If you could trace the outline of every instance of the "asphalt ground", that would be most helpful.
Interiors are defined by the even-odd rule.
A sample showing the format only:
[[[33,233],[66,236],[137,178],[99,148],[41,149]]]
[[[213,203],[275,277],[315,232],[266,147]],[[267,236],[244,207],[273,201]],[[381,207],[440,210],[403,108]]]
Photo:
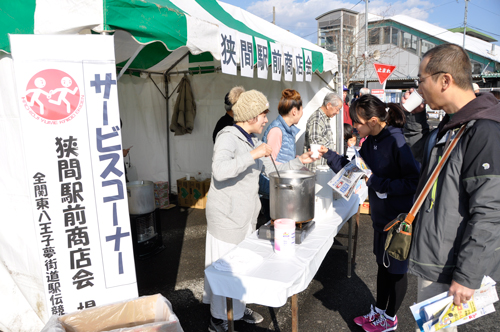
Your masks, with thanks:
[[[140,296],[160,293],[171,302],[185,332],[207,331],[210,316],[209,305],[203,304],[202,299],[204,272],[204,255],[206,228],[205,210],[189,209],[176,207],[168,210],[160,210],[163,243],[165,247],[163,251],[150,257],[136,260],[136,267],[138,287]],[[372,251],[373,230],[370,215],[361,215],[357,248],[357,255],[351,278],[347,278],[347,252],[342,250],[329,250],[320,268],[306,290],[298,294],[299,310],[299,331],[305,332],[328,331],[363,331],[361,327],[354,324],[353,319],[368,312],[370,305],[375,303],[377,266]],[[235,321],[235,329],[240,332],[255,331],[291,331],[291,298],[283,307],[273,308],[252,304],[247,305],[264,316],[264,321],[257,326]],[[398,331],[415,331],[415,324],[409,308],[416,300],[417,278],[410,274],[407,294],[398,313]],[[500,305],[498,301],[495,306],[497,311],[465,325],[459,326],[459,331],[500,331]],[[347,245],[347,238],[336,239],[336,244]],[[346,224],[340,233],[348,233]],[[261,218],[258,225],[265,223]]]

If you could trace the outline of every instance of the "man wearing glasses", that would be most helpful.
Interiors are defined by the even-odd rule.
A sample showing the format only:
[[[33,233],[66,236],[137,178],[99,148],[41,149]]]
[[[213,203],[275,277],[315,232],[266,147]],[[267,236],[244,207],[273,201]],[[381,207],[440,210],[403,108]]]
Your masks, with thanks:
[[[500,282],[500,105],[491,93],[482,94],[477,97],[472,89],[471,64],[467,53],[458,45],[444,44],[433,48],[424,55],[419,67],[419,79],[415,81],[419,93],[430,108],[436,110],[443,109],[446,114],[436,130],[430,132],[426,121],[424,104],[407,116],[406,135],[414,153],[422,163],[420,180],[415,198],[419,194],[445,150],[462,125],[466,124],[466,130],[441,171],[433,188],[426,198],[414,222],[414,235],[410,252],[409,271],[418,276],[418,303],[447,290],[456,305],[470,300],[474,290],[480,288],[483,276],[487,275]],[[457,331],[455,327],[445,331]]]

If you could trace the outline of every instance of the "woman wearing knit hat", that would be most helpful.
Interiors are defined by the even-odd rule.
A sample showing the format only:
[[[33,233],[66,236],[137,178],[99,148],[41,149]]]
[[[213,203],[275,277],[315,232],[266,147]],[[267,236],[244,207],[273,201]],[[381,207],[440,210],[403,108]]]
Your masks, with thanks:
[[[232,107],[238,99],[241,93],[246,90],[241,86],[236,86],[231,89],[226,95],[224,101],[224,106],[226,114],[219,119],[214,129],[213,134],[213,141],[215,144],[216,137],[220,130],[227,126],[232,126],[234,122],[233,118],[233,114]]]
[[[261,92],[253,90],[242,93],[233,108],[235,125],[223,128],[219,133],[214,148],[210,189],[208,193],[206,212],[207,222],[207,229],[205,259],[205,263],[207,267],[235,247],[256,229],[257,220],[261,206],[258,194],[259,184],[259,176],[262,170],[269,173],[273,171],[274,167],[270,158],[272,151],[271,147],[256,138],[253,134],[260,134],[268,121],[266,115],[269,111],[269,104],[267,99]],[[212,317],[208,329],[213,332],[228,331],[225,297],[213,295],[206,279],[203,299],[203,303],[209,303]],[[246,306],[244,302],[233,300],[233,316],[235,320],[242,320],[248,323],[255,324],[262,322],[263,317]],[[311,156],[312,152],[308,152],[284,164],[277,165],[279,170],[301,169],[305,164],[315,161]]]

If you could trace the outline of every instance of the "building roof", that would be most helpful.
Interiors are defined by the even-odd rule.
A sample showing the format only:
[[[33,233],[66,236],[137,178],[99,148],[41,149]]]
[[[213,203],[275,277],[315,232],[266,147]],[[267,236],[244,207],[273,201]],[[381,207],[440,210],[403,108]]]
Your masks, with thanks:
[[[488,42],[496,42],[497,40],[490,36],[486,34],[473,29],[469,27],[467,27],[466,30],[466,35],[468,35],[484,40]],[[448,30],[452,32],[456,32],[464,34],[463,33],[463,27],[456,27],[458,28],[448,29]]]
[[[381,16],[369,14],[367,20],[371,23],[383,20],[386,21],[393,21],[406,26],[415,30],[420,31],[428,35],[445,42],[463,46],[463,33],[452,32],[448,30],[422,20],[417,19],[406,15],[397,15],[390,17],[382,18]],[[492,44],[483,40],[467,35],[466,34],[465,49],[468,51],[476,54],[488,59],[500,62],[500,50],[495,50],[495,54],[492,54]]]
[[[359,14],[359,12],[344,8],[338,8],[340,9],[336,9],[326,12],[315,18],[315,20],[318,20],[323,17],[332,13],[342,11],[350,13],[355,15]]]

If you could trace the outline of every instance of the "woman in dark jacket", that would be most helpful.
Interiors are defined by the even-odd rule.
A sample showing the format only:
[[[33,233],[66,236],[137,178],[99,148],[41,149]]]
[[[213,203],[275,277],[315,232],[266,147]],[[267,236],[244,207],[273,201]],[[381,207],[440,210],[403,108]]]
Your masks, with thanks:
[[[402,129],[405,121],[404,113],[399,105],[392,103],[384,103],[372,95],[363,95],[356,103],[355,108],[350,108],[350,116],[353,122],[353,127],[357,129],[361,137],[367,137],[360,150],[360,155],[373,173],[367,180],[367,185],[369,189],[369,199],[374,230],[374,245],[373,249],[378,266],[377,285],[377,299],[375,309],[373,305],[369,314],[354,318],[355,323],[368,332],[381,331],[391,331],[397,329],[397,319],[396,314],[404,298],[407,287],[407,275],[408,261],[399,261],[385,254],[384,246],[387,234],[383,229],[385,225],[394,219],[401,213],[407,213],[411,208],[419,177],[419,167],[405,141]],[[328,164],[336,173],[349,162],[345,157],[337,154],[333,151],[323,148],[319,151],[326,153],[322,156],[328,160]]]

